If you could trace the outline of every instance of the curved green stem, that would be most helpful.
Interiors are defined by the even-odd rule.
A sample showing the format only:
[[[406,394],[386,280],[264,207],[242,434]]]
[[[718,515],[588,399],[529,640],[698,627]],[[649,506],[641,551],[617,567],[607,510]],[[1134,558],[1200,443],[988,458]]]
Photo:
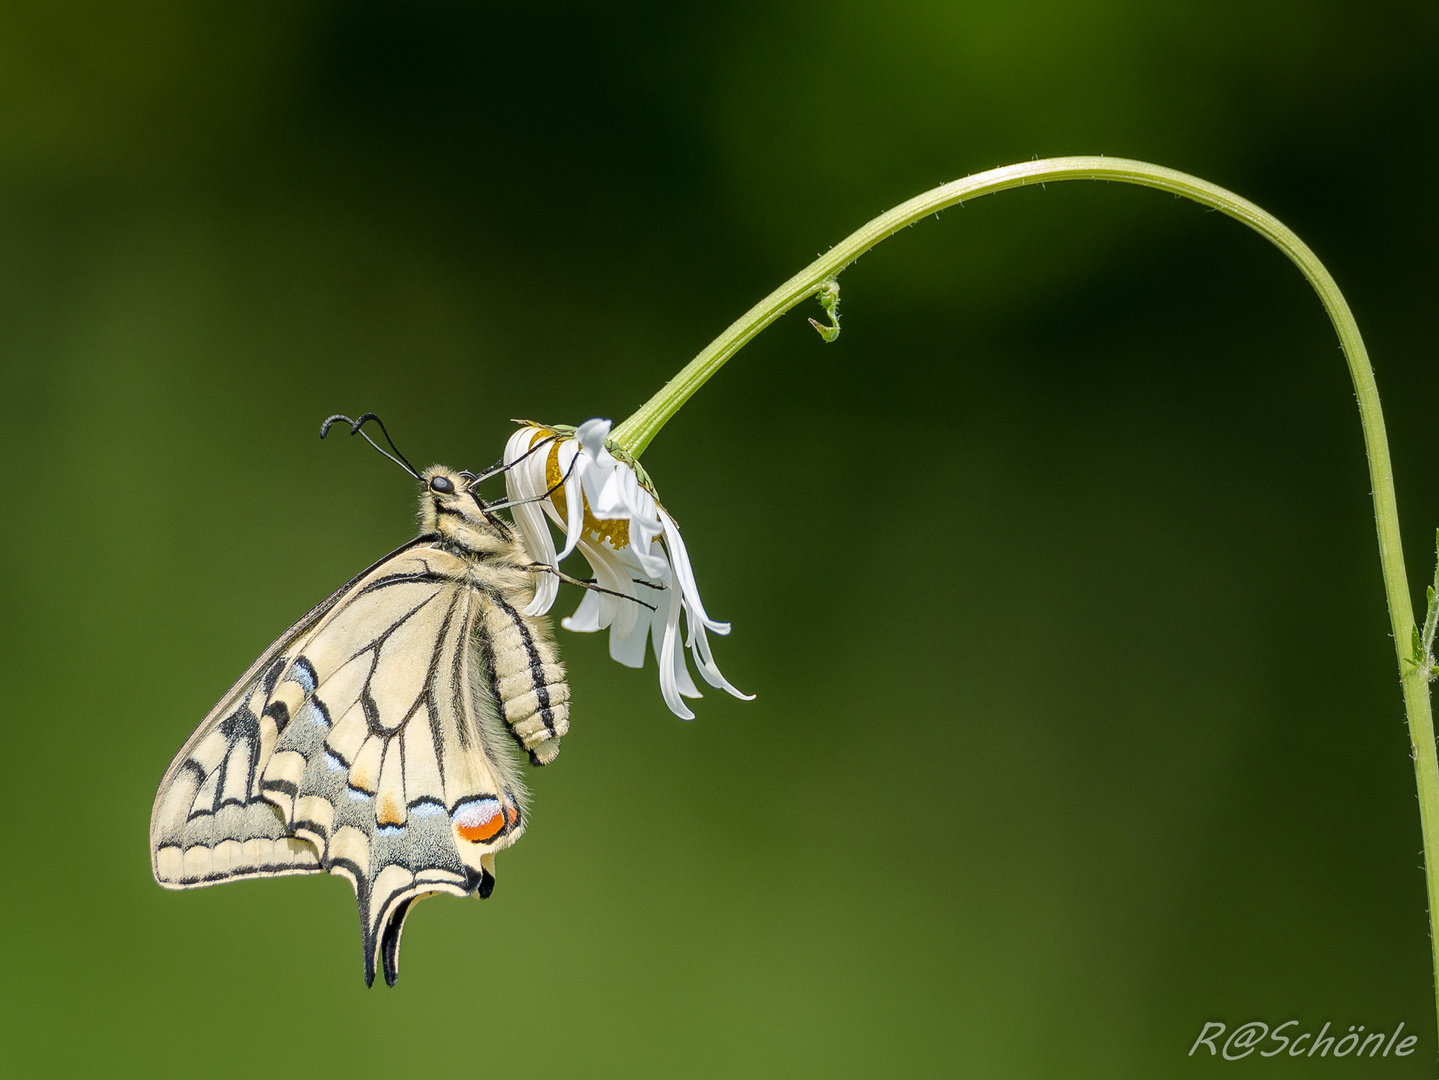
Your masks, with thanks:
[[[1109,180],[1153,188],[1191,199],[1236,219],[1263,235],[1288,256],[1315,289],[1340,339],[1356,393],[1368,459],[1381,562],[1411,740],[1419,796],[1435,973],[1439,981],[1439,885],[1436,881],[1439,846],[1439,775],[1425,663],[1406,654],[1417,634],[1403,558],[1391,463],[1383,416],[1370,362],[1355,320],[1336,283],[1311,250],[1286,226],[1256,205],[1223,188],[1184,173],[1139,161],[1100,157],[1069,157],[1027,162],[979,173],[926,192],[873,219],[775,290],[727,328],[644,405],[614,430],[610,440],[637,458],[672,415],[737,351],[784,312],[817,292],[863,253],[902,228],[957,203],[1016,187],[1069,180]]]

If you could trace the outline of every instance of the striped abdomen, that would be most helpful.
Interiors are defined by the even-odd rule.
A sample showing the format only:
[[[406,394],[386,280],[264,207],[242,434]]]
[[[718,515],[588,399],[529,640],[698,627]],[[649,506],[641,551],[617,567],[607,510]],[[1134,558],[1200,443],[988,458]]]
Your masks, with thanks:
[[[564,671],[542,620],[523,615],[504,597],[492,591],[477,632],[478,644],[498,702],[501,716],[534,765],[546,765],[558,755],[560,738],[568,731],[569,691]]]

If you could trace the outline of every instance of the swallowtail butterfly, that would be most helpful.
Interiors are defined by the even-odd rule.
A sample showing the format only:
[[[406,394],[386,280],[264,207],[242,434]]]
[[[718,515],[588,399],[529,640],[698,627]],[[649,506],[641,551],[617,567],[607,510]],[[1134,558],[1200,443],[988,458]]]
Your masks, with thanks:
[[[394,986],[403,921],[416,900],[439,893],[488,897],[495,884],[495,854],[516,842],[526,826],[526,794],[509,741],[513,738],[536,766],[553,762],[568,726],[569,689],[545,617],[526,615],[538,570],[508,524],[474,491],[483,477],[438,466],[419,473],[402,457],[388,454],[421,482],[421,535],[371,566],[305,615],[268,648],[203,720],[166,771],[153,806],[150,837],[153,874],[164,888],[183,889],[249,878],[327,872],[349,879],[358,897],[366,985],[379,967]]]

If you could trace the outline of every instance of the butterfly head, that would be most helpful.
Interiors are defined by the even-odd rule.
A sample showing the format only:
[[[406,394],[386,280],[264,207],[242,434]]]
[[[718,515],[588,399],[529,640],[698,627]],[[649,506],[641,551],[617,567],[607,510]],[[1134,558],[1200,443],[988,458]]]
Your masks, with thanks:
[[[495,554],[510,551],[516,544],[512,531],[502,518],[488,507],[476,491],[477,479],[474,474],[436,465],[419,474],[423,487],[420,512],[422,530],[429,534],[437,534],[480,554]]]

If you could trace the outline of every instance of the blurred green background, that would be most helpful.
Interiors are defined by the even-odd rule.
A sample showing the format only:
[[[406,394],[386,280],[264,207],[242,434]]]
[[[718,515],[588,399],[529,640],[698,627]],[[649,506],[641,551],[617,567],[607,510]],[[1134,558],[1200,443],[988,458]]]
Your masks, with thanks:
[[[947,179],[1033,156],[1096,152],[1149,159],[1221,182],[1281,216],[1328,262],[1366,333],[1387,410],[1412,579],[1423,588],[1438,517],[1434,5],[1113,0],[686,5],[643,2],[62,3],[13,0],[0,9],[0,503],[3,508],[0,776],[8,793],[0,1043],[7,1072],[179,1076],[479,1073],[522,1077],[1434,1075],[1436,1041],[1416,802],[1351,387],[1320,304],[1280,254],[1230,220],[1157,193],[1108,185],[1049,185],[956,208],[889,241],[843,277],[844,336],[826,347],[795,311],[734,360],[666,429],[644,460],[685,532],[710,612],[735,624],[717,659],[753,704],[710,693],[687,725],[664,710],[653,673],[614,666],[601,639],[562,635],[576,703],[562,758],[534,779],[535,811],[489,902],[436,899],[409,920],[399,988],[364,990],[353,896],[340,879],[296,878],[166,894],[150,880],[145,833],[156,782],[187,734],[255,655],[312,603],[413,532],[414,486],[364,446],[315,440],[329,412],[379,411],[410,457],[476,469],[497,457],[513,418],[623,418],[750,303],[875,213]],[[1356,1063],[1186,1057],[1205,1021],[1412,1030],[1414,1056]]]

